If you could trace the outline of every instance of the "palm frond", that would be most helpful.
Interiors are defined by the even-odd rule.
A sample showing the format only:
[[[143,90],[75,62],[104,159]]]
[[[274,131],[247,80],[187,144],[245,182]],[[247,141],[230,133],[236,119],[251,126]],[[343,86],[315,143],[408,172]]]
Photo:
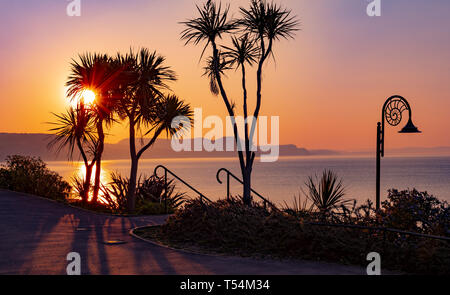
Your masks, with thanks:
[[[210,85],[210,91],[215,95],[219,95],[219,88],[217,84],[217,73],[222,76],[225,75],[225,71],[231,69],[231,60],[227,60],[225,55],[219,51],[218,54],[218,61],[213,56],[209,57],[206,61],[206,65],[204,68],[204,72],[203,76],[208,76]]]
[[[251,38],[249,34],[247,33],[239,37],[232,36],[232,41],[233,47],[221,46],[226,50],[224,56],[229,58],[229,65],[233,67],[236,63],[236,69],[243,65],[247,64],[251,66],[256,62],[260,55],[260,48],[256,44],[256,40]]]
[[[97,138],[95,132],[95,128],[92,113],[81,104],[78,104],[77,108],[70,107],[66,113],[58,114],[53,113],[56,120],[55,122],[49,122],[47,123],[56,126],[48,130],[56,136],[48,143],[49,148],[56,146],[58,154],[64,147],[68,147],[68,155],[69,159],[73,158],[74,150],[78,140],[82,143],[83,147],[87,147],[89,149],[96,144]]]
[[[269,3],[265,0],[252,0],[249,9],[244,8],[240,8],[242,19],[239,21],[242,31],[252,33],[258,41],[266,37],[270,41],[294,38],[295,32],[299,30],[300,23],[296,16],[293,16],[291,10],[284,8],[277,4],[272,2]]]
[[[180,131],[185,131],[192,126],[192,120],[193,112],[191,106],[187,104],[176,95],[168,94],[170,95],[164,95],[160,100],[158,104],[158,114],[157,118],[154,123],[157,129],[164,131],[168,136],[172,136]],[[179,119],[177,127],[172,125],[172,124],[175,118]]]
[[[217,38],[222,38],[223,33],[229,33],[237,28],[237,23],[233,20],[229,20],[229,12],[230,6],[228,5],[223,9],[221,3],[217,5],[215,1],[209,0],[202,6],[196,6],[200,17],[181,22],[186,28],[181,32],[181,39],[185,41],[185,45],[192,43],[192,44],[197,45],[205,40],[206,43],[201,55],[202,57],[208,45],[215,42]]]
[[[157,104],[160,96],[162,96],[164,90],[170,90],[169,82],[177,81],[176,73],[170,67],[165,65],[165,58],[155,52],[151,52],[146,48],[142,48],[136,53],[130,50],[129,54],[123,56],[119,54],[116,58],[117,62],[132,65],[127,68],[130,72],[129,76],[134,78],[123,87],[122,99],[117,112],[123,118],[132,113],[139,129],[141,123],[147,125],[157,118]]]

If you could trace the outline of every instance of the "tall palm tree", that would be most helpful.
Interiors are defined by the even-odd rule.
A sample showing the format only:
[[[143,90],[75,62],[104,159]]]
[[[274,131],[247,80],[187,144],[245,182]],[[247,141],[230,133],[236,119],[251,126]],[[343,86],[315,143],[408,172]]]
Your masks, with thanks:
[[[245,172],[243,173],[244,185],[244,190],[249,189],[248,196],[244,191],[244,199],[247,204],[249,202],[248,197],[250,193],[251,183],[251,176],[250,178],[251,170],[249,174],[248,171],[249,163],[254,155],[251,150],[250,146],[249,127],[248,107],[247,98],[248,96],[246,82],[246,65],[253,66],[257,61],[260,55],[260,50],[256,44],[256,40],[251,38],[247,32],[239,38],[232,36],[232,47],[222,46],[227,50],[225,54],[229,59],[230,68],[231,67],[235,66],[236,70],[241,69],[243,96],[243,108],[244,120],[245,154]]]
[[[132,165],[132,170],[130,174],[130,186],[128,190],[128,208],[131,213],[135,211],[136,197],[136,182],[138,166],[138,163],[144,152],[150,148],[164,132],[168,138],[179,132],[185,130],[190,127],[193,113],[191,107],[175,95],[161,95],[155,105],[154,117],[146,123],[148,130],[144,135],[150,135],[150,140],[140,148],[132,158],[132,162],[135,162],[135,165]],[[178,125],[174,126],[172,125],[174,118],[179,118]],[[135,150],[135,146],[131,147],[130,148]]]
[[[253,39],[259,42],[259,56],[256,81],[257,85],[256,96],[256,106],[254,110],[252,123],[248,137],[246,135],[246,145],[253,140],[256,127],[256,123],[260,113],[262,98],[262,83],[263,67],[269,56],[273,54],[273,43],[283,38],[286,39],[294,38],[294,32],[298,30],[299,23],[295,16],[291,16],[291,10],[286,9],[272,2],[270,3],[264,0],[251,0],[250,9],[240,8],[242,18],[238,22],[243,31],[250,33]],[[244,199],[248,203],[250,200],[251,186],[250,188],[251,176],[255,155],[256,154],[247,152],[247,160],[243,175],[244,183]]]
[[[67,95],[72,99],[77,99],[82,93],[88,89],[92,91],[96,94],[96,98],[91,107],[94,116],[97,133],[96,160],[95,158],[96,166],[93,194],[92,202],[97,202],[100,185],[101,161],[104,148],[105,133],[104,132],[104,125],[109,126],[113,121],[113,114],[119,100],[115,95],[115,89],[119,86],[119,81],[124,69],[112,62],[111,58],[105,54],[89,53],[79,55],[79,61],[73,60],[71,64],[71,72],[65,86],[68,86]]]
[[[206,72],[210,78],[210,88],[213,94],[220,94],[233,124],[234,137],[236,143],[239,147],[240,142],[238,129],[236,123],[235,116],[234,105],[229,99],[222,80],[223,72],[227,64],[222,55],[218,49],[217,40],[222,38],[223,35],[230,33],[238,28],[236,21],[229,18],[229,5],[222,9],[221,2],[217,5],[215,1],[208,0],[203,6],[197,6],[199,17],[181,23],[186,27],[182,32],[181,39],[185,41],[185,45],[190,44],[197,45],[202,42],[206,42],[201,55],[202,56],[210,44],[212,51],[212,55],[207,61],[207,67],[205,67]],[[242,149],[238,149],[238,156],[242,174],[244,174],[243,168],[245,165]]]
[[[172,119],[178,116],[190,117],[192,113],[189,106],[184,103],[177,96],[167,96],[163,94],[163,90],[169,90],[168,82],[176,80],[175,72],[165,65],[165,58],[159,55],[155,52],[150,52],[148,49],[144,48],[136,53],[131,52],[125,56],[118,54],[116,58],[117,63],[124,65],[127,69],[128,79],[122,86],[121,100],[119,104],[118,112],[121,118],[127,119],[129,127],[129,139],[131,163],[129,187],[128,190],[128,208],[131,213],[135,208],[136,191],[138,168],[139,161],[143,153],[151,147],[156,141],[159,136],[165,131],[170,135],[178,128],[171,128]],[[144,129],[145,135],[151,134],[151,138],[147,143],[143,143],[142,147],[138,150],[136,146],[136,133]]]
[[[243,189],[243,199],[246,204],[251,204],[251,175],[255,154],[249,148],[254,136],[254,132],[261,107],[262,91],[262,80],[263,66],[270,55],[273,55],[273,43],[282,38],[293,38],[293,33],[297,30],[298,22],[295,17],[291,16],[291,11],[283,8],[273,3],[268,3],[264,0],[251,0],[249,9],[240,8],[242,18],[237,20],[228,20],[229,6],[222,10],[222,6],[214,1],[209,0],[201,7],[197,7],[200,17],[181,22],[186,26],[181,37],[187,44],[191,43],[197,45],[202,42],[206,41],[202,56],[207,46],[211,45],[213,53],[209,62],[211,70],[214,74],[209,77],[216,80],[218,88],[234,125],[234,134],[236,142],[239,148],[239,136],[234,117],[235,115],[233,105],[229,100],[222,81],[223,74],[220,69],[223,63],[218,49],[217,40],[222,38],[223,34],[229,34],[239,28],[250,35],[244,36],[239,40],[235,38],[232,39],[235,48],[229,51],[228,56],[243,69],[244,113],[246,121],[248,117],[247,110],[247,98],[245,82],[245,63],[252,65],[256,60],[258,64],[257,77],[257,99],[250,132],[246,132],[245,139],[246,145],[245,162],[243,152],[238,150],[239,161],[244,184]],[[258,47],[254,48],[255,43],[256,41]],[[247,124],[245,130],[249,130]]]
[[[77,147],[84,162],[86,172],[83,187],[81,198],[84,203],[87,203],[89,196],[90,186],[92,171],[96,159],[95,152],[95,147],[97,144],[97,139],[95,133],[95,128],[92,115],[89,110],[85,106],[83,102],[79,102],[76,108],[70,107],[66,113],[58,114],[53,114],[56,118],[56,122],[51,122],[49,123],[56,126],[49,130],[56,136],[49,142],[49,147],[57,145],[57,151],[60,152],[64,147],[68,147],[68,157],[72,161],[75,147]],[[90,162],[88,159],[89,155],[93,158]]]

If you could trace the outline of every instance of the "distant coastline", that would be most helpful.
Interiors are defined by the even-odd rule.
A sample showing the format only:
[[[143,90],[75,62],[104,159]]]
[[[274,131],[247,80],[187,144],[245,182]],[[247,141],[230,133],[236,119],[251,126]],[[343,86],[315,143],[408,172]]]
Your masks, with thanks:
[[[47,144],[52,138],[52,134],[36,133],[0,133],[0,162],[5,160],[6,156],[16,154],[39,157],[48,161],[62,161],[67,160],[67,149],[64,149],[57,153],[56,148],[48,149]],[[236,157],[235,152],[208,152],[204,151],[198,152],[177,152],[173,151],[170,145],[170,140],[160,138],[148,153],[144,154],[143,159],[166,158],[221,158]],[[292,143],[287,145],[280,145],[280,156],[369,156],[375,152],[370,150],[350,151],[342,151],[327,149],[310,149],[298,147]],[[408,147],[410,148],[392,149],[389,150],[389,155],[418,155],[416,156],[433,155],[439,156],[446,155],[450,155],[450,147],[420,148],[422,147]],[[105,148],[104,159],[107,160],[129,159],[129,148],[127,139],[123,139],[117,143],[106,143]],[[77,159],[78,155],[74,153],[74,158]],[[223,141],[225,139],[218,139]]]

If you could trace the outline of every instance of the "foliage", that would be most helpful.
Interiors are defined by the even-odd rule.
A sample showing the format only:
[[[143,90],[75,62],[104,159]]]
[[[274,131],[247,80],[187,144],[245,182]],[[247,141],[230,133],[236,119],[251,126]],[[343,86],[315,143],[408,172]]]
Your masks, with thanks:
[[[247,64],[251,66],[255,64],[260,56],[260,51],[256,44],[256,40],[250,37],[251,36],[247,33],[240,37],[232,36],[232,41],[233,47],[223,46],[223,48],[227,50],[224,54],[228,59],[231,66],[236,66],[236,68],[242,67],[243,65]]]
[[[51,129],[49,131],[55,134],[54,139],[49,143],[49,147],[57,146],[57,152],[60,152],[64,147],[68,147],[68,158],[72,160],[75,147],[78,147],[80,152],[85,159],[86,155],[85,148],[92,154],[94,154],[97,139],[96,138],[93,114],[85,107],[83,103],[78,103],[76,108],[70,107],[66,113],[58,114],[54,114],[56,121],[48,123],[55,126]]]
[[[301,195],[297,196],[294,196],[293,200],[291,205],[290,205],[285,201],[283,206],[281,208],[282,211],[290,215],[298,218],[311,216],[312,213],[313,215],[313,206],[311,205],[308,206],[308,200],[307,198],[303,200],[302,201]]]
[[[95,131],[94,117],[89,107],[85,105],[83,99],[77,103],[76,108],[70,107],[67,113],[59,114],[53,114],[56,118],[56,122],[49,122],[55,127],[49,130],[54,133],[54,137],[47,146],[50,148],[56,145],[58,154],[64,147],[68,147],[68,158],[72,160],[75,147],[77,147],[85,166],[86,172],[85,179],[74,179],[73,181],[84,203],[88,201],[91,182],[91,176],[94,163],[95,165],[98,143]],[[93,159],[90,162],[87,156],[89,156]]]
[[[47,168],[46,164],[39,158],[16,155],[6,157],[6,163],[0,170],[0,187],[11,190],[21,192],[28,193],[56,200],[64,200],[68,197],[71,190],[71,186],[67,182],[63,180],[61,176]]]
[[[101,197],[104,202],[111,211],[117,213],[125,213],[127,209],[127,199],[129,184],[129,178],[123,177],[119,174],[113,172],[110,176],[111,180],[107,185],[102,185],[101,191],[103,192]]]
[[[136,205],[136,187],[138,171],[138,163],[144,152],[152,146],[163,132],[171,136],[180,131],[185,131],[191,124],[192,111],[190,105],[186,103],[176,95],[163,93],[164,90],[170,90],[168,83],[176,80],[176,74],[170,67],[165,65],[165,58],[155,52],[150,52],[147,48],[142,48],[135,54],[132,50],[125,55],[118,53],[113,62],[125,68],[121,85],[116,92],[119,102],[116,111],[120,118],[128,120],[131,163],[129,186],[127,193],[129,211],[134,212]],[[136,132],[143,132],[147,135],[152,135],[146,144],[142,138],[142,145],[141,149],[136,150]],[[178,124],[174,128],[173,123],[174,118],[178,119]]]
[[[312,206],[307,206],[306,201],[301,203],[300,197],[290,206],[286,203],[282,210],[286,213],[295,217],[300,217],[306,222],[326,222],[332,224],[341,224],[365,226],[390,228],[424,234],[442,236],[450,236],[450,211],[448,202],[441,201],[435,197],[430,195],[426,192],[419,192],[415,189],[402,191],[392,189],[388,191],[387,200],[383,202],[380,211],[376,211],[373,202],[369,200],[359,206],[355,200],[350,207],[345,203],[334,207],[324,217],[321,211],[312,210]]]
[[[316,175],[315,179],[310,176],[305,184],[307,188],[306,196],[321,213],[325,215],[330,213],[329,212],[333,209],[343,204],[348,201],[343,199],[345,195],[345,193],[343,185],[342,180],[338,179],[337,175],[330,170],[325,170],[322,175],[319,181]]]
[[[147,215],[172,213],[183,204],[186,198],[186,194],[176,191],[176,186],[171,179],[167,183],[167,211],[166,213],[164,200],[165,194],[165,185],[163,177],[153,176],[138,181],[136,192],[137,197],[136,214]],[[120,174],[112,173],[111,176],[111,182],[102,186],[102,196],[101,198],[105,205],[114,213],[123,213],[127,212],[127,200],[129,185],[129,178],[121,176]]]
[[[200,16],[196,18],[181,23],[187,27],[183,30],[181,38],[186,41],[186,45],[190,43],[197,45],[206,40],[206,44],[203,50],[203,53],[209,44],[216,41],[217,38],[222,38],[223,35],[237,29],[237,22],[233,20],[229,20],[229,6],[226,6],[223,10],[220,2],[218,6],[214,1],[209,0],[201,7],[197,6],[197,10]]]
[[[209,83],[211,93],[217,96],[220,90],[217,81],[219,76],[225,75],[225,71],[231,69],[231,61],[227,60],[222,52],[218,52],[218,61],[212,57],[210,57],[206,60],[206,64],[204,68],[204,72],[203,76],[207,76],[209,78],[210,84]]]
[[[80,196],[83,200],[83,196],[84,196],[90,192],[88,190],[86,193],[86,189],[85,180],[81,177],[77,175],[76,175],[71,178],[72,193],[76,196]]]
[[[0,168],[0,188],[4,188],[8,189],[10,185],[10,174],[8,169],[1,167]]]
[[[150,202],[145,200],[138,203],[136,213],[140,215],[154,215],[171,214],[175,212],[174,208],[170,206],[167,207],[167,211],[164,203],[156,202]]]
[[[303,218],[299,218],[282,211],[268,211],[260,206],[246,206],[240,201],[235,201],[230,202],[223,200],[212,203],[203,203],[196,199],[187,202],[183,208],[175,212],[159,230],[159,234],[168,244],[178,247],[187,248],[191,247],[200,248],[207,252],[224,253],[245,256],[269,256],[283,258],[293,258],[319,260],[342,263],[367,265],[366,254],[373,251],[380,253],[383,258],[383,266],[388,269],[405,271],[415,273],[450,274],[450,246],[447,241],[442,241],[410,236],[404,236],[394,233],[386,233],[385,237],[381,231],[314,225],[309,223]]]
[[[295,16],[291,16],[291,11],[286,9],[275,3],[262,0],[251,0],[250,6],[248,9],[240,7],[240,10],[242,17],[238,22],[243,31],[252,33],[258,41],[266,38],[269,43],[275,40],[286,39],[290,39],[294,38],[294,34],[298,29],[299,23]]]
[[[170,206],[176,208],[180,207],[184,201],[186,196],[185,193],[175,192],[176,186],[173,179],[167,181],[166,185],[164,181],[164,177],[154,175],[147,178],[140,182],[138,188],[137,193],[139,200],[143,201],[158,202],[163,202],[165,197],[167,197],[167,201]],[[167,185],[167,190],[164,189]]]
[[[400,191],[393,189],[388,191],[388,199],[382,203],[382,208],[381,217],[384,226],[399,229],[427,234],[442,235],[450,236],[450,209],[448,203],[439,200],[426,192],[419,192],[415,189],[411,190]]]

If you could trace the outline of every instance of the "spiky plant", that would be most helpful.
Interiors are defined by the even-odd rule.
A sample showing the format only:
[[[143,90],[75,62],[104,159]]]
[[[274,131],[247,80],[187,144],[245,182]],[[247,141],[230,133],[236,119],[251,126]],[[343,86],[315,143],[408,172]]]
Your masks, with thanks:
[[[88,201],[91,179],[92,170],[96,160],[96,152],[97,140],[93,115],[87,107],[81,102],[79,102],[76,108],[71,107],[66,113],[53,115],[57,118],[55,122],[49,122],[49,124],[56,126],[49,130],[54,134],[54,138],[49,143],[49,148],[56,146],[58,153],[65,147],[68,147],[68,156],[72,161],[75,147],[77,147],[83,160],[86,171],[86,176],[83,182],[83,188],[78,191],[84,203]],[[88,159],[91,156],[92,160]]]
[[[344,200],[345,193],[345,189],[342,181],[333,171],[329,170],[325,170],[322,174],[321,178],[319,180],[316,174],[315,178],[311,177],[313,176],[308,177],[308,181],[305,184],[307,188],[307,192],[304,192],[306,196],[323,215],[327,215],[335,208],[347,202],[347,200]]]

